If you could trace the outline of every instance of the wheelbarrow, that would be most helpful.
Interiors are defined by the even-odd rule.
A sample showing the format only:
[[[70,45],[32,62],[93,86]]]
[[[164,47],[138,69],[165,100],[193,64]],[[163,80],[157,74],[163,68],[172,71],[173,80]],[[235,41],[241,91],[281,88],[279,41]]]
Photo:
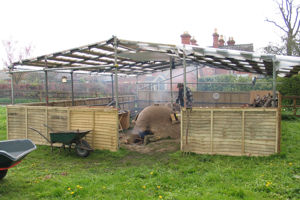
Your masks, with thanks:
[[[49,127],[45,125],[43,125],[49,128],[52,132],[50,132],[50,140],[46,137],[39,131],[33,128],[29,127],[31,129],[36,132],[40,135],[48,142],[51,144],[51,151],[53,151],[53,144],[56,143],[62,143],[62,146],[65,150],[65,146],[68,145],[70,151],[72,145],[75,144],[75,151],[77,155],[81,157],[85,157],[89,156],[90,152],[93,151],[93,150],[86,140],[81,139],[88,134],[91,130],[83,131],[76,130],[72,131],[61,131],[55,132]]]
[[[4,178],[6,176],[8,169],[9,169],[15,166],[21,162],[23,158],[31,152],[36,149],[36,147],[34,143],[30,140],[26,139],[21,139],[19,140],[10,140],[0,141],[0,180]]]

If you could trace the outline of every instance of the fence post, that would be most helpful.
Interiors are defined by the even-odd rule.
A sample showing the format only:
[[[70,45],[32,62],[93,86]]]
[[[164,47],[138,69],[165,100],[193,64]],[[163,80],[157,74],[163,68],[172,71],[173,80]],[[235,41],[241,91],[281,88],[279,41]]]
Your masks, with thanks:
[[[293,115],[296,116],[297,109],[296,106],[296,98],[293,98]]]
[[[13,77],[13,73],[11,73],[11,104],[14,104],[14,88]]]

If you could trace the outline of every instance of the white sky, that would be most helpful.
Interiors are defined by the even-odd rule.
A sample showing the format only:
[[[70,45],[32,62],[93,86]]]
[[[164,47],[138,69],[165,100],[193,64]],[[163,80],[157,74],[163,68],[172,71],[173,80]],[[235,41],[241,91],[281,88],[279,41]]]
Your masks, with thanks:
[[[113,35],[123,39],[173,44],[180,44],[180,35],[187,30],[197,41],[200,46],[212,46],[212,35],[215,28],[227,38],[233,36],[237,44],[248,43],[253,43],[256,50],[266,45],[270,42],[280,42],[280,30],[264,20],[267,18],[281,20],[273,0],[181,0],[146,0],[86,0],[82,1],[72,0],[2,0],[0,4],[0,70],[2,64],[2,60],[5,56],[2,41],[12,39],[18,41],[22,46],[30,44],[34,46],[33,56],[38,56],[109,39]]]

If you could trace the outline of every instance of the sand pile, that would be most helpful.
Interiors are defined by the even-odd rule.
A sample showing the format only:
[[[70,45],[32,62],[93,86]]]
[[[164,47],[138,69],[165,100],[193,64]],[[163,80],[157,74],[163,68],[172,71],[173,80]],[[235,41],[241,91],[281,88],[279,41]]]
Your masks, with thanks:
[[[169,106],[161,104],[162,105],[152,105],[147,107],[140,112],[135,121],[135,125],[133,130],[133,134],[138,134],[147,131],[151,131],[154,135],[159,137],[162,138],[168,138],[168,137],[176,139],[176,138],[180,138],[180,123],[174,124],[172,124],[172,121],[170,116],[173,112],[171,108]]]

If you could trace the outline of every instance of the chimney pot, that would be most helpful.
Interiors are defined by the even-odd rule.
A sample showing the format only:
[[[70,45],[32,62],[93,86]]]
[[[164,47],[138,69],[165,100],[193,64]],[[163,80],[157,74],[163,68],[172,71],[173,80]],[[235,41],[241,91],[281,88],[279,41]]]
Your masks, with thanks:
[[[213,46],[214,48],[218,48],[219,45],[218,40],[219,42],[219,33],[218,35],[217,30],[215,27],[213,35]]]
[[[191,44],[190,38],[191,40],[191,36],[186,30],[181,36],[181,43],[184,44],[189,44],[187,45]]]
[[[191,40],[190,41],[192,45],[197,45],[197,41],[194,36],[193,36]]]
[[[225,40],[224,42],[223,35],[221,35],[219,41],[219,46],[224,46]]]

